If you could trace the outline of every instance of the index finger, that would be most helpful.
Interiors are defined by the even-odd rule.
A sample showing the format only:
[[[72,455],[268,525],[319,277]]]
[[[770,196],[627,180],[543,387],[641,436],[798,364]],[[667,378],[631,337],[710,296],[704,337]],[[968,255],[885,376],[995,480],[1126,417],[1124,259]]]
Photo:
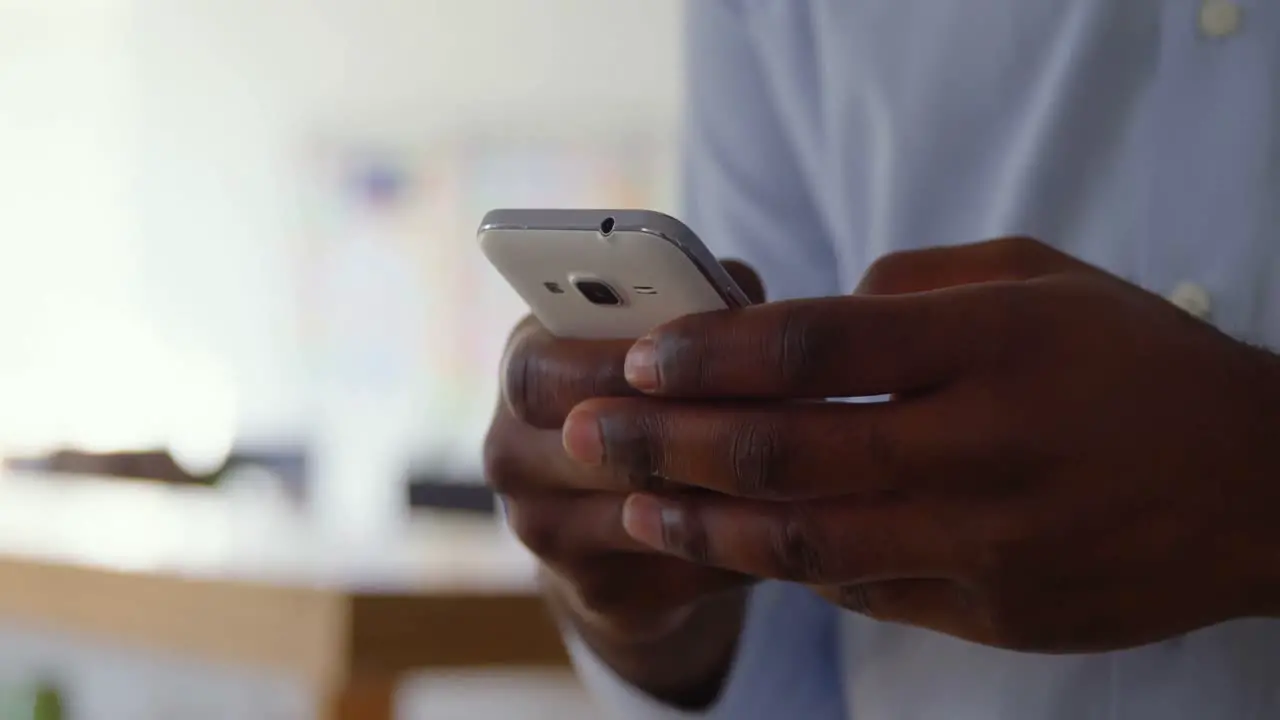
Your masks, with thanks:
[[[789,301],[685,317],[660,327],[636,343],[626,355],[625,378],[640,391],[663,396],[701,398],[817,399],[839,397],[862,397],[927,391],[947,384],[1006,346],[1012,318],[1025,298],[1019,282],[995,282],[894,296],[852,296]]]

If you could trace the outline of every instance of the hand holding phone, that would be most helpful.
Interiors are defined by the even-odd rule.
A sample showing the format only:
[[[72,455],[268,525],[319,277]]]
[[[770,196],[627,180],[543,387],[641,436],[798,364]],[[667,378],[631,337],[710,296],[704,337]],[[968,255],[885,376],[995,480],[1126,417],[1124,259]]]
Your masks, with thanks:
[[[635,338],[664,323],[687,314],[746,305],[749,297],[742,290],[759,291],[753,275],[744,265],[733,268],[741,287],[684,225],[662,214],[632,211],[509,210],[487,214],[478,234],[483,251],[535,312],[515,329],[507,345],[502,372],[502,398],[485,442],[485,472],[488,483],[503,500],[511,530],[542,562],[544,591],[554,608],[614,671],[655,696],[695,705],[714,696],[740,632],[749,577],[654,553],[625,533],[620,521],[625,496],[607,470],[575,462],[566,455],[561,436],[563,421],[576,405],[591,398],[636,395],[623,376],[623,361]]]

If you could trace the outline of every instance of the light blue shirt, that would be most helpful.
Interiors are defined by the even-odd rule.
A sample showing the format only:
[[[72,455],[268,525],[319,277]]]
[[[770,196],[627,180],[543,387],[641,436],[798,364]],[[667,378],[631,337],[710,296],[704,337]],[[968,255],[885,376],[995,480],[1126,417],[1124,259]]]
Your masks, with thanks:
[[[1280,1],[1252,0],[1204,9],[1202,0],[695,0],[689,3],[689,104],[685,218],[721,255],[745,259],[761,271],[774,298],[848,293],[871,261],[888,251],[1030,234],[1176,301],[1244,340],[1280,345]],[[725,693],[708,717],[885,720],[1280,719],[1280,620],[1235,621],[1153,646],[1099,655],[1047,656],[1007,652],[839,611],[797,586],[764,582],[754,593],[745,636]],[[584,679],[624,718],[683,718],[624,685],[581,647],[573,645]]]

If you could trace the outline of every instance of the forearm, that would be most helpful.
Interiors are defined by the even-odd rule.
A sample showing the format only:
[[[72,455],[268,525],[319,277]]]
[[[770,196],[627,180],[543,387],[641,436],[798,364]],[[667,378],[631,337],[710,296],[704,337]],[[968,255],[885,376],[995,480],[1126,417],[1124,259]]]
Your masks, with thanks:
[[[743,628],[748,591],[744,589],[731,591],[702,602],[671,627],[656,635],[603,627],[598,619],[585,617],[575,607],[564,584],[549,573],[543,573],[543,591],[553,612],[562,623],[567,624],[590,649],[623,680],[667,705],[686,710],[702,710],[714,703],[728,676]]]

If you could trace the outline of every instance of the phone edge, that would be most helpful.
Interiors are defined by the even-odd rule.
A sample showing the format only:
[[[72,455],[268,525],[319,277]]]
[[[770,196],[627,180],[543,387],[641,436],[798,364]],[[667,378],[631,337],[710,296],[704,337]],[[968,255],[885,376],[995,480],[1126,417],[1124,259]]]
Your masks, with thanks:
[[[730,308],[748,307],[752,302],[692,229],[678,219],[662,212],[650,210],[570,209],[530,209],[504,208],[491,210],[484,215],[477,230],[477,239],[481,240],[487,232],[495,230],[559,230],[577,232],[599,232],[600,224],[607,218],[614,218],[614,232],[638,232],[662,239],[680,250],[694,265]]]

